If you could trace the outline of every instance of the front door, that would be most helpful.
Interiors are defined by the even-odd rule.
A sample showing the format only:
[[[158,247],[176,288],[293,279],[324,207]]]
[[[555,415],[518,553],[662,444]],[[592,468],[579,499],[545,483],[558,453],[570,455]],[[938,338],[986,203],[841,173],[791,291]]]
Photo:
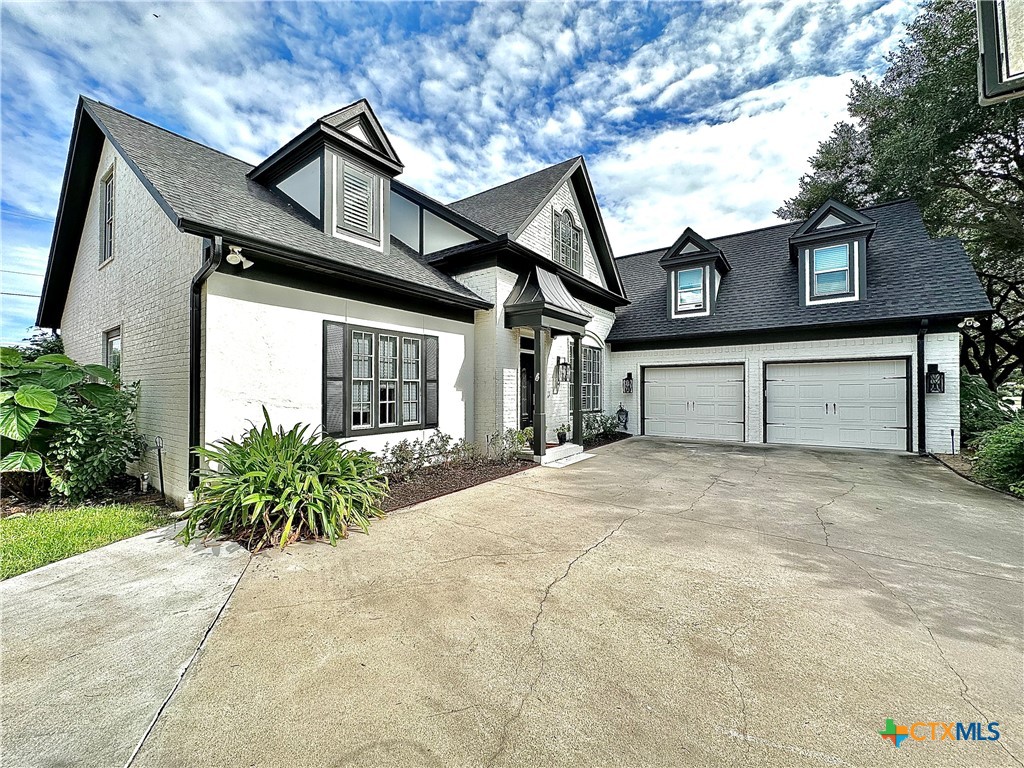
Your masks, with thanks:
[[[525,429],[531,426],[534,407],[534,394],[535,390],[534,373],[534,354],[521,351],[520,358],[520,428]]]

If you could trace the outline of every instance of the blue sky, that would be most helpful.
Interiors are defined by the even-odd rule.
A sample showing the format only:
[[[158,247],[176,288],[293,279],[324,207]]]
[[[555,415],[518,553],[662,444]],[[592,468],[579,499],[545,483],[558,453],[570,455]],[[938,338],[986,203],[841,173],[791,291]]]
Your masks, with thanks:
[[[455,199],[580,153],[586,156],[616,254],[669,244],[688,225],[709,237],[773,222],[772,210],[794,192],[808,156],[843,114],[850,80],[862,74],[877,78],[917,7],[908,0],[797,2],[528,3],[184,3],[4,3],[0,9],[2,120],[2,342],[20,340],[34,320],[36,298],[8,294],[39,294],[77,96],[81,92],[251,162],[259,161],[319,116],[363,96],[369,99],[407,167],[402,180],[444,200]]]

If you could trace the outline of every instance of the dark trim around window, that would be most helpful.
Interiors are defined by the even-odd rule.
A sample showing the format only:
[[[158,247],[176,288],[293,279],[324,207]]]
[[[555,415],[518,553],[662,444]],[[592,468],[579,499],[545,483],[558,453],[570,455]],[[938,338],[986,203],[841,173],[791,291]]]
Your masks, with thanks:
[[[324,431],[329,436],[354,438],[364,435],[386,434],[436,428],[438,404],[438,337],[325,320],[323,326],[323,369],[322,420]],[[370,426],[354,426],[352,417],[353,393],[353,334],[371,334],[373,339],[370,396]],[[381,337],[397,339],[397,387],[394,403],[396,424],[380,427],[380,402]],[[405,384],[414,384],[419,386],[418,418],[414,421],[405,422]],[[414,379],[405,378],[406,362],[405,354],[407,340],[417,342],[419,347],[418,376]]]

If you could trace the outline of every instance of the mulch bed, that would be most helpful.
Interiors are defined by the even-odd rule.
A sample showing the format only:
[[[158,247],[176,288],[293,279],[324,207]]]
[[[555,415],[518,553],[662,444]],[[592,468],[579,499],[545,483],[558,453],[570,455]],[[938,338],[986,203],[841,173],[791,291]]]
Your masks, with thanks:
[[[593,440],[584,442],[584,449],[587,450],[600,447],[632,437],[631,434],[619,432],[611,436],[599,436]]]
[[[474,486],[489,481],[517,473],[536,465],[531,461],[517,461],[507,464],[491,461],[446,468],[429,468],[421,470],[408,480],[392,482],[389,495],[382,505],[383,510],[388,512]]]
[[[112,504],[143,504],[159,507],[165,506],[159,491],[151,491],[145,494],[139,492],[139,479],[128,475],[120,475],[111,479],[106,485],[88,498],[73,506]],[[27,514],[39,511],[54,509],[67,505],[54,502],[45,495],[37,499],[23,499],[13,495],[6,494],[0,498],[0,518],[20,514]]]

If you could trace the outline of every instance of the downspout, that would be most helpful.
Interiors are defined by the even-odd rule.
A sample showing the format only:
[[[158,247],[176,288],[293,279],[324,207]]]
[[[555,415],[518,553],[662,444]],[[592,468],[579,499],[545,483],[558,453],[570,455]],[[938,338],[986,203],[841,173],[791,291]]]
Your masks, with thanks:
[[[199,467],[199,458],[191,451],[200,441],[201,379],[202,347],[201,343],[202,325],[202,293],[204,284],[220,265],[223,254],[223,237],[216,236],[204,243],[205,258],[199,270],[192,279],[190,298],[189,367],[189,426],[188,430],[189,472],[188,488],[193,491],[198,481],[196,474]]]
[[[917,420],[918,424],[917,453],[921,455],[926,455],[926,421],[925,394],[926,390],[925,375],[925,337],[927,333],[928,319],[922,319],[920,328],[917,335]]]

